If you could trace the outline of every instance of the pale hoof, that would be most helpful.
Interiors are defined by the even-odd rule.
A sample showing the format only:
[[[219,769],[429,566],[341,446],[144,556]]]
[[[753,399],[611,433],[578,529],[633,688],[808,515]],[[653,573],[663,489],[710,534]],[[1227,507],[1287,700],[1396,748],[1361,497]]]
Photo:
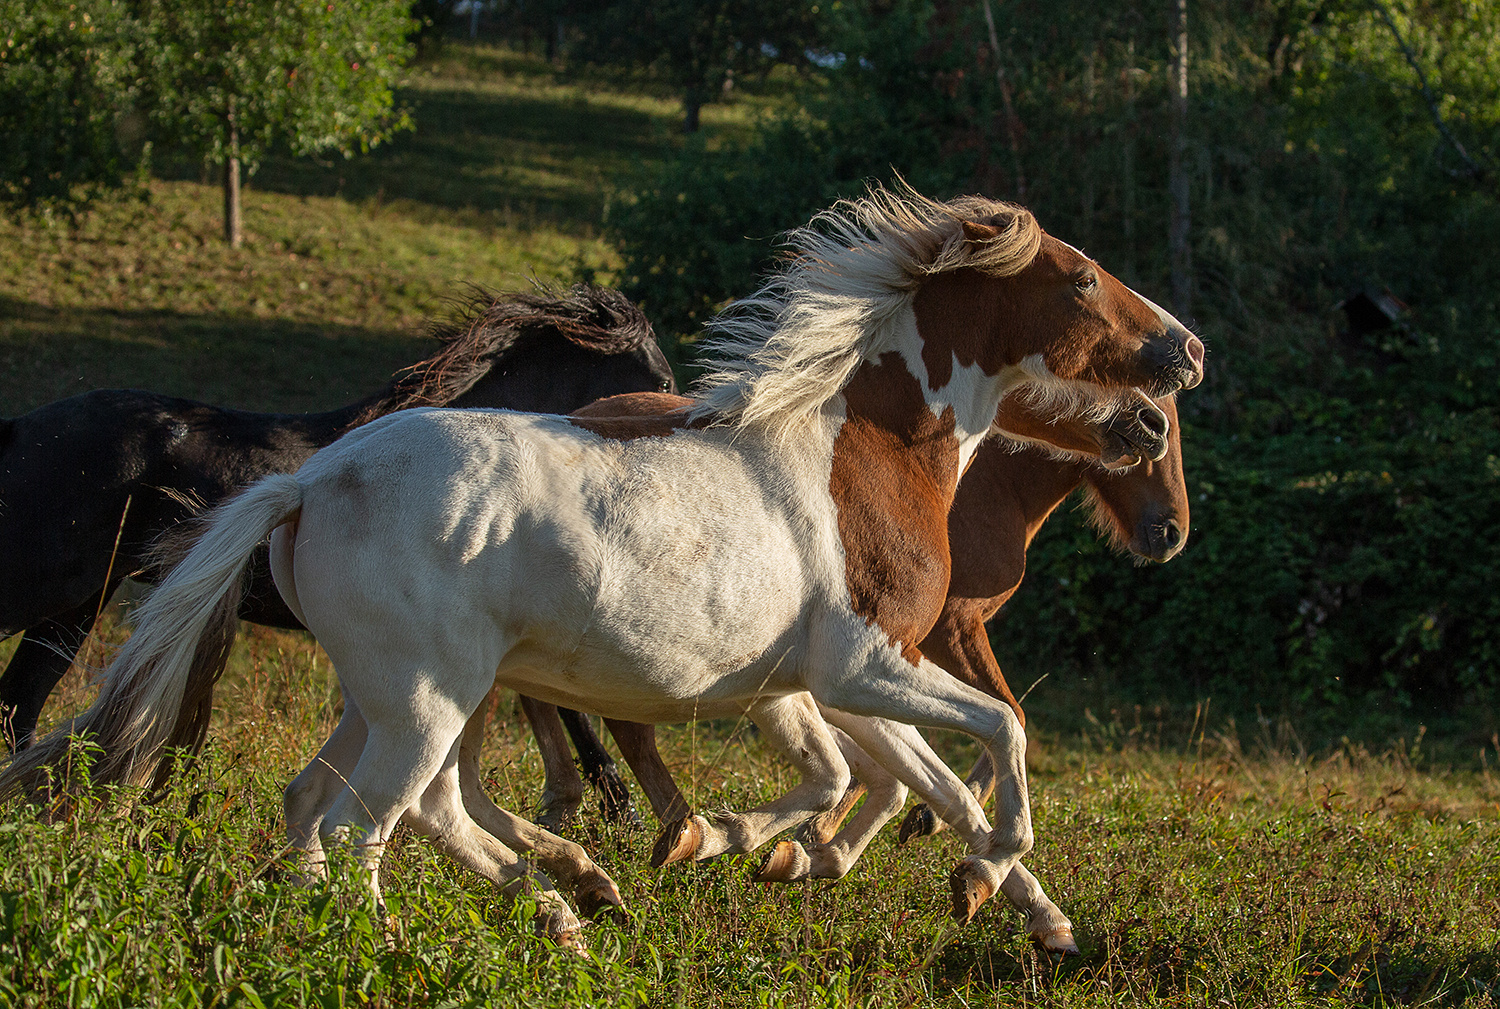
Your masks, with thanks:
[[[567,906],[553,904],[541,907],[533,919],[533,928],[536,934],[549,938],[559,946],[589,959],[589,954],[582,938],[582,924]]]
[[[1079,955],[1080,951],[1075,941],[1071,928],[1065,926],[1055,928],[1039,933],[1033,933],[1032,938],[1046,953],[1053,956],[1062,957]]]
[[[997,891],[998,887],[993,878],[993,870],[987,865],[975,859],[969,858],[960,862],[950,873],[949,881],[952,900],[951,918],[960,924],[967,923],[984,903]]]
[[[704,839],[704,826],[696,816],[686,816],[664,826],[653,846],[650,864],[654,869],[680,861],[693,858]]]
[[[788,883],[808,878],[811,871],[811,860],[801,844],[792,840],[780,840],[773,848],[759,869],[752,878],[753,882],[768,883]]]
[[[574,890],[574,899],[585,918],[597,918],[602,913],[621,906],[624,902],[615,883],[601,871],[596,870],[580,878]]]
[[[938,831],[937,820],[930,807],[925,804],[917,804],[904,818],[899,828],[898,841],[902,845],[914,838],[930,836]]]

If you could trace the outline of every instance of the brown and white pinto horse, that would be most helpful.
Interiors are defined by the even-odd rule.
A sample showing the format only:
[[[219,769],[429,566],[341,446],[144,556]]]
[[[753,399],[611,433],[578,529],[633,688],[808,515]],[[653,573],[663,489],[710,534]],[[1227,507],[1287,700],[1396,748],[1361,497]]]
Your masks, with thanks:
[[[495,681],[556,704],[649,722],[746,715],[785,751],[804,778],[786,797],[746,813],[696,817],[695,857],[748,851],[843,797],[851,770],[815,703],[860,717],[852,741],[946,816],[972,852],[953,872],[969,910],[1002,886],[1032,844],[1022,730],[1012,708],[942,672],[917,649],[940,614],[950,574],[946,519],[959,479],[1009,391],[1033,383],[1066,403],[1087,382],[1167,394],[1202,380],[1202,344],[1177,321],[1041,230],[1025,210],[971,196],[945,203],[880,191],[827,212],[793,236],[797,254],[765,290],[715,325],[725,359],[696,398],[693,416],[709,425],[622,440],[552,417],[493,411],[418,410],[374,421],[319,452],[293,476],[268,476],[216,511],[195,548],[140,608],[135,632],[107,671],[98,701],[76,722],[16,757],[0,780],[0,794],[37,785],[66,758],[69,733],[92,735],[101,749],[94,780],[138,781],[154,764],[194,670],[198,639],[232,601],[246,558],[272,532],[272,567],[281,594],[330,655],[346,699],[341,724],[285,794],[289,837],[321,872],[325,840],[356,842],[374,888],[383,845],[399,820],[431,836],[450,856],[501,886],[534,886],[546,909],[544,929],[566,937],[577,923],[549,881],[469,817],[457,778],[460,733]],[[1001,773],[994,829],[972,795],[910,726],[950,727],[984,742]]]
[[[1026,550],[1042,524],[1075,488],[1087,487],[1096,525],[1117,545],[1144,561],[1166,562],[1183,549],[1190,520],[1174,398],[1158,402],[1170,424],[1163,451],[1141,450],[1143,428],[1110,427],[1049,418],[1027,408],[1026,397],[1019,393],[1003,402],[996,428],[1041,447],[1018,451],[1014,441],[990,440],[980,447],[960,486],[947,520],[953,571],[942,615],[921,646],[923,654],[959,678],[1010,704],[1021,722],[1025,717],[994,657],[984,625],[1018,589],[1024,575]],[[839,878],[847,873],[879,827],[902,808],[906,787],[866,759],[840,804],[799,829],[800,841],[781,841],[755,877],[762,882],[789,882],[807,878]],[[605,722],[663,824],[681,823],[690,809],[656,748],[654,726],[606,717]],[[522,697],[523,708],[536,733],[548,780],[543,802],[575,794],[574,807],[548,809],[554,822],[568,818],[583,793],[554,707]],[[656,414],[667,420],[691,402],[682,397],[642,392],[606,398],[577,411],[574,416],[609,418],[636,413]],[[1068,952],[1070,926],[1056,907],[1038,906],[1027,915],[1034,936],[1053,952]],[[945,824],[922,802],[903,821],[901,839],[938,832]],[[967,783],[983,806],[997,783],[992,763],[982,754]],[[477,753],[471,748],[460,759],[460,778],[478,780]],[[872,791],[855,823],[840,831],[841,823],[868,789]],[[471,725],[465,738],[477,740],[483,729]],[[671,860],[673,852],[658,850],[656,860]],[[1058,448],[1075,455],[1059,459]],[[577,739],[581,726],[568,726]],[[482,722],[486,705],[474,717]]]

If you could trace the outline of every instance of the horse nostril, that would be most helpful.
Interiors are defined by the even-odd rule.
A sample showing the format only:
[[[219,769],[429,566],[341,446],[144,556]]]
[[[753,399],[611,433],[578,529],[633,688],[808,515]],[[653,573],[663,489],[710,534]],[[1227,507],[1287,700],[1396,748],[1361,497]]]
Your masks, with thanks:
[[[1137,418],[1139,422],[1145,429],[1158,436],[1164,437],[1168,432],[1168,422],[1166,416],[1158,410],[1144,407],[1138,411]]]
[[[1205,353],[1205,348],[1201,340],[1195,335],[1190,335],[1186,345],[1186,353],[1196,370],[1202,371]]]
[[[1176,550],[1183,540],[1183,535],[1180,525],[1174,520],[1167,520],[1163,532],[1163,540],[1166,547],[1169,551]]]

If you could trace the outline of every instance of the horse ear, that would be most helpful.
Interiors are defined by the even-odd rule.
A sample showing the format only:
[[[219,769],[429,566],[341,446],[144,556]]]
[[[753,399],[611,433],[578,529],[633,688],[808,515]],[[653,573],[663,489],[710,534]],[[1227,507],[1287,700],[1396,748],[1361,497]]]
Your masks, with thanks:
[[[1000,236],[1001,230],[992,224],[965,220],[962,225],[965,237],[969,242],[979,244],[993,241]]]

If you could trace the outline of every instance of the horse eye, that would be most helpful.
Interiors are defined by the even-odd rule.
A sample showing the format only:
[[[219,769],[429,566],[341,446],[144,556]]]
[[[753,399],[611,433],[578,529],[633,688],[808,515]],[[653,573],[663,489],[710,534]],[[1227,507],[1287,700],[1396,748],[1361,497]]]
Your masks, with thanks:
[[[1076,278],[1075,285],[1080,292],[1087,293],[1095,289],[1098,285],[1097,277],[1091,272]]]
[[[664,380],[659,383],[658,391],[664,393],[668,392],[670,390],[671,382],[670,380]]]

